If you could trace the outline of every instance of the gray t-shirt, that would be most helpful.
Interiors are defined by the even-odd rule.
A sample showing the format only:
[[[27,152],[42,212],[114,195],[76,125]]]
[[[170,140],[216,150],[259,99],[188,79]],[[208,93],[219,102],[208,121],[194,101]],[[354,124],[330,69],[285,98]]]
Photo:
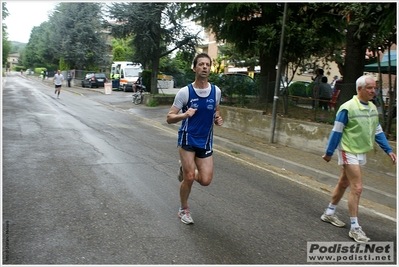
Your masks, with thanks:
[[[189,91],[188,86],[185,86],[178,91],[174,100],[173,106],[178,107],[176,108],[182,109],[185,105],[186,107],[189,97]],[[202,89],[194,88],[195,91],[198,96],[203,97],[208,97],[211,91],[211,86],[208,82],[208,86],[206,89]],[[221,94],[221,90],[215,84],[216,96],[216,105],[220,105]]]

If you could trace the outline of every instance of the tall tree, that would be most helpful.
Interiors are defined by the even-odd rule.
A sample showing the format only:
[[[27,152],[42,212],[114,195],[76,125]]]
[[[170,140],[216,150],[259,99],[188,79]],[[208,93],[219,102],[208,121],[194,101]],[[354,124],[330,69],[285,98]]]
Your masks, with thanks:
[[[328,70],[330,64],[338,59],[342,57],[345,45],[345,33],[344,28],[345,24],[342,21],[340,16],[329,12],[331,8],[328,4],[312,3],[289,3],[287,17],[289,17],[285,27],[285,38],[283,58],[283,64],[285,71],[286,84],[290,83],[296,74],[304,73],[305,70],[322,68]],[[288,93],[285,87],[282,98],[286,114],[288,111]]]
[[[126,37],[134,35],[133,42],[135,49],[134,61],[139,62],[146,68],[151,65],[151,93],[158,94],[157,79],[160,58],[165,56],[176,50],[182,50],[189,51],[194,54],[196,45],[198,42],[198,38],[196,34],[191,34],[184,26],[177,13],[180,3],[131,2],[123,3],[115,2],[110,5],[108,17],[112,19],[116,20],[117,24],[106,23],[112,30],[112,35],[118,38]]]
[[[24,60],[28,66],[36,67],[59,68],[62,61],[64,68],[73,68],[95,70],[102,68],[108,68],[110,63],[109,51],[110,50],[105,38],[107,35],[101,25],[102,19],[102,3],[96,3],[62,2],[53,10],[47,21],[43,22],[40,26],[34,27],[24,53]]]
[[[55,9],[49,20],[51,27],[49,37],[50,42],[49,51],[57,60],[61,59],[71,68],[90,69],[103,68],[107,68],[110,62],[108,54],[109,48],[106,43],[106,34],[101,24],[103,17],[102,10],[103,4],[96,2],[61,2]]]
[[[349,86],[345,92],[340,94],[338,101],[338,106],[352,97],[356,92],[356,88],[355,83],[358,77],[362,76],[364,71],[366,50],[370,47],[370,43],[376,37],[387,32],[394,32],[396,38],[396,19],[391,19],[396,17],[396,3],[331,3],[327,4],[319,4],[319,7],[324,8],[326,5],[330,7],[329,13],[339,16],[340,20],[346,24],[339,30],[344,29],[346,40],[344,50],[344,61],[339,65],[343,75],[343,83],[350,84],[354,86]]]
[[[2,27],[2,64],[4,68],[7,64],[7,61],[9,54],[11,50],[11,44],[9,40],[8,41],[7,33],[6,28],[7,30],[7,27],[3,22]],[[7,7],[5,2],[2,2],[2,18],[3,20],[9,15]]]
[[[260,98],[269,102],[273,102],[273,98],[276,79],[276,67],[278,58],[282,25],[283,5],[279,3],[187,3],[182,6],[181,12],[196,21],[199,21],[203,27],[210,30],[215,34],[218,41],[222,41],[233,44],[237,48],[239,52],[243,53],[248,57],[258,57],[261,69],[260,76],[261,79]],[[289,18],[286,25],[287,35],[287,43],[284,58],[285,65],[290,61],[301,61],[312,56],[321,54],[322,48],[326,44],[325,39],[334,40],[329,36],[338,34],[335,29],[325,20],[321,20],[321,14],[317,17],[313,14],[311,14],[313,9],[308,9],[304,8],[304,3],[297,4],[289,3]],[[311,20],[317,18],[318,22]]]
[[[45,21],[38,26],[33,27],[31,33],[29,41],[24,50],[23,62],[24,66],[32,68],[41,67],[45,67],[50,69],[57,68],[58,64],[58,60],[53,57],[49,52],[49,30],[50,26],[49,22]]]
[[[368,47],[370,51],[373,51],[377,58],[378,63],[381,55],[380,53],[385,52],[389,53],[393,44],[396,44],[397,36],[397,12],[396,14],[397,7],[397,3],[382,3],[384,4],[379,4],[374,8],[375,12],[381,13],[377,16],[373,16],[375,18],[370,24],[366,24],[362,27],[378,27],[378,30],[373,35]],[[389,97],[388,108],[383,101],[382,105],[383,113],[388,115],[382,117],[381,123],[385,132],[389,136],[392,132],[393,116],[397,115],[394,111],[394,106],[396,102],[397,93],[396,86],[396,73],[391,72],[388,74],[389,88]],[[379,73],[379,80],[382,81],[381,73]],[[380,91],[381,97],[382,99],[382,91]],[[391,80],[395,77],[394,81]]]

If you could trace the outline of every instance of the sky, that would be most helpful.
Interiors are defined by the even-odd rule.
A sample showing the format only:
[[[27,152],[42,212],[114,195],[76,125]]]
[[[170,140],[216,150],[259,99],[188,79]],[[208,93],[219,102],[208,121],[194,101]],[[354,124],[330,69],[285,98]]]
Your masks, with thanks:
[[[39,26],[43,22],[48,20],[49,16],[49,11],[53,10],[57,3],[59,3],[62,1],[26,1],[13,0],[9,1],[1,1],[5,2],[9,13],[9,16],[2,22],[7,25],[8,41],[15,41],[24,43],[28,43],[30,37],[31,31],[34,26]],[[193,30],[198,31],[198,27],[193,26]],[[117,2],[117,0],[113,2]]]
[[[15,41],[24,43],[28,43],[30,37],[31,31],[34,26],[39,26],[43,22],[48,20],[48,12],[52,10],[58,2],[52,1],[4,1],[9,12],[9,16],[2,22],[7,25],[8,41]]]

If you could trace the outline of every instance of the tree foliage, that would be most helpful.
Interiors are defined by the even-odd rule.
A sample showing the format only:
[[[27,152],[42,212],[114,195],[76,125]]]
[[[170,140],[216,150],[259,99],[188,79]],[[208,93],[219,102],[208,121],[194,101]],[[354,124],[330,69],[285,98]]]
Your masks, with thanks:
[[[123,38],[133,36],[133,44],[135,48],[135,52],[133,60],[140,63],[146,68],[151,65],[152,70],[151,83],[151,93],[158,93],[157,82],[157,77],[160,58],[166,56],[176,50],[184,50],[194,54],[198,39],[197,35],[189,33],[181,19],[177,15],[177,11],[179,7],[179,3],[131,2],[115,2],[110,5],[108,15],[111,19],[116,20],[116,23],[107,23],[107,26],[112,27],[112,35],[117,38]]]
[[[134,49],[134,45],[132,45],[133,38],[131,37],[127,37],[129,38],[112,38],[111,42],[112,46],[113,61],[133,61],[135,48]]]
[[[63,68],[67,68],[90,69],[95,70],[101,68],[107,68],[110,62],[110,58],[108,57],[109,47],[106,42],[106,34],[101,26],[102,18],[102,3],[76,2],[60,2],[49,17],[48,21],[43,22],[40,26],[34,27],[24,53],[24,64],[28,67],[38,67],[59,68],[62,61]]]
[[[2,63],[3,67],[6,66],[7,62],[8,56],[11,50],[11,44],[9,40],[8,41],[7,33],[6,28],[7,30],[7,27],[3,22],[2,27]],[[2,18],[3,20],[9,15],[7,7],[5,2],[2,2]]]
[[[102,8],[103,4],[96,2],[71,2],[69,3],[60,3],[49,20],[53,27],[51,40],[55,41],[59,40],[58,45],[54,41],[51,53],[57,58],[63,58],[66,64],[73,68],[85,68],[92,69],[96,67],[104,68],[108,66],[110,60],[107,56],[109,50],[106,44],[105,34],[101,25],[102,19]]]

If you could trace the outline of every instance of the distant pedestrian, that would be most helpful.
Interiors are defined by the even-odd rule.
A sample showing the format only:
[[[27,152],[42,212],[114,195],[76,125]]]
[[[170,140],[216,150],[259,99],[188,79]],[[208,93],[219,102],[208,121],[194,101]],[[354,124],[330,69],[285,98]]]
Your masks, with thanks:
[[[333,92],[333,94],[336,93],[341,90],[342,84],[344,77],[340,76],[342,77],[340,78],[339,79],[335,81]]]
[[[170,124],[182,121],[181,126],[178,132],[178,148],[181,165],[178,172],[178,179],[180,182],[180,207],[177,215],[184,224],[194,224],[188,204],[188,200],[192,186],[195,181],[203,186],[207,186],[211,183],[213,176],[213,151],[212,147],[213,141],[213,124],[221,126],[223,121],[219,113],[219,106],[221,95],[221,90],[216,86],[208,82],[208,78],[212,67],[212,61],[208,54],[202,53],[194,57],[193,67],[196,77],[194,82],[180,89],[175,98],[174,102],[167,115],[167,123]]]
[[[342,227],[346,224],[338,218],[335,213],[338,204],[348,187],[350,187],[348,198],[348,207],[351,225],[349,233],[349,237],[358,242],[364,243],[370,240],[359,224],[358,219],[358,208],[363,186],[362,181],[361,165],[366,164],[366,153],[374,149],[374,141],[389,155],[393,163],[396,164],[397,159],[395,154],[390,146],[379,122],[378,112],[376,106],[370,101],[374,98],[376,84],[372,76],[362,76],[356,80],[357,94],[350,100],[342,104],[337,113],[334,126],[330,135],[325,154],[321,157],[327,162],[330,161],[335,150],[338,149],[338,164],[342,166],[342,171],[338,182],[333,191],[330,203],[325,211],[321,216],[321,220],[328,222],[338,227]]]
[[[312,101],[312,108],[314,109],[316,106],[316,102],[319,97],[318,93],[319,91],[319,87],[322,82],[321,81],[322,77],[324,77],[324,70],[322,69],[317,69],[316,71],[316,75],[314,78],[312,77],[313,82],[314,80],[314,85],[312,95],[313,100]]]
[[[331,83],[331,88],[334,88],[335,86],[336,81],[338,80],[338,76],[336,74],[333,78],[332,82]]]
[[[55,84],[55,93],[56,95],[58,91],[57,99],[58,98],[59,98],[61,88],[62,84],[62,83],[64,79],[63,75],[62,75],[60,70],[58,70],[56,74],[54,76],[53,80],[53,84]]]
[[[67,77],[68,88],[69,87],[71,87],[71,84],[72,76],[70,72],[68,72]]]
[[[332,94],[331,93],[331,87],[327,82],[328,80],[326,76],[323,76],[321,80],[322,81],[320,85],[319,86],[318,92],[319,106],[320,109],[324,108],[324,110],[328,110],[329,105],[329,101],[331,101]]]

